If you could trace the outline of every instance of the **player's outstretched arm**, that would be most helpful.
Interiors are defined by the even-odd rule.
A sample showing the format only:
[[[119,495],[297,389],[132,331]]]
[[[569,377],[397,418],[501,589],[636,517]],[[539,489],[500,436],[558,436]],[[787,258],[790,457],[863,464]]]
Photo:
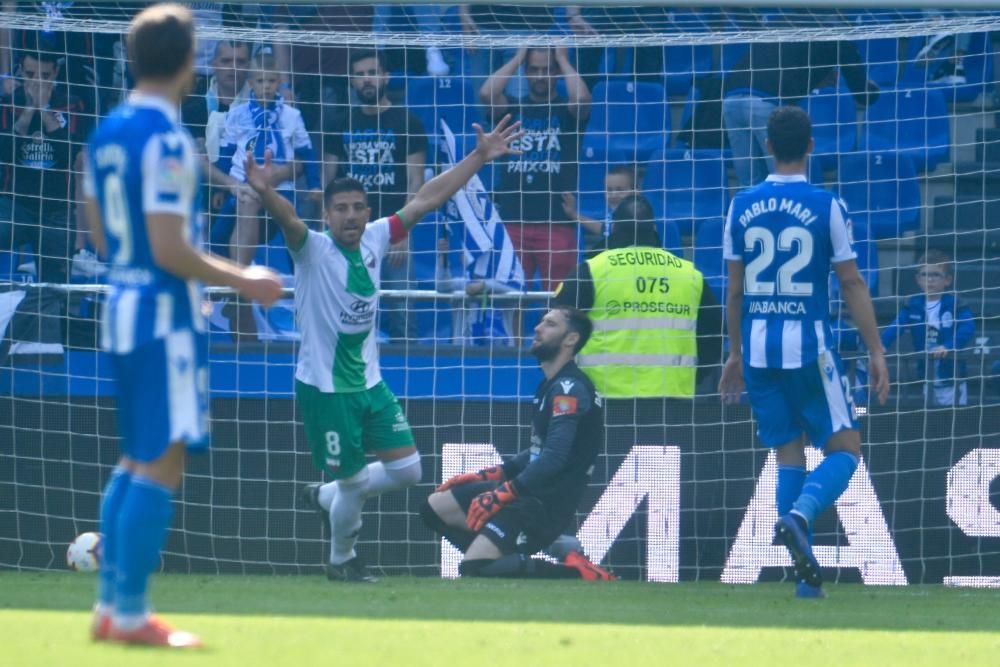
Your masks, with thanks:
[[[248,151],[246,156],[245,169],[247,183],[259,196],[264,207],[281,228],[288,248],[296,250],[301,248],[308,234],[308,228],[298,216],[292,203],[277,193],[272,184],[269,172],[272,170],[271,153],[268,149],[265,153],[264,165],[258,165],[252,153]]]
[[[282,286],[281,281],[275,273],[263,267],[242,267],[225,259],[200,252],[191,246],[185,235],[186,222],[182,216],[163,213],[155,213],[146,215],[147,232],[154,259],[160,267],[185,280],[198,280],[207,284],[232,287],[248,298],[268,306],[281,296]]]
[[[889,383],[889,376],[883,348],[868,287],[858,270],[856,261],[852,259],[834,264],[834,268],[841,287],[841,293],[848,306],[852,318],[869,352],[869,382],[881,405],[888,399]]]
[[[409,228],[428,213],[438,208],[467,183],[470,178],[485,164],[503,156],[520,154],[519,150],[512,147],[512,143],[524,135],[520,122],[511,124],[511,116],[508,114],[498,122],[493,130],[487,134],[479,124],[472,124],[477,133],[477,144],[475,149],[456,165],[436,176],[422,186],[401,211],[404,224]]]

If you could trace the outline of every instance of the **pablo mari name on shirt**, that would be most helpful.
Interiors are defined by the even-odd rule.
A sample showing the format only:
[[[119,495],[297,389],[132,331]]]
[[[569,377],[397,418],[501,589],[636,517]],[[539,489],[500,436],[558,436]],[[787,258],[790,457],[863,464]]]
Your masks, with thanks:
[[[756,217],[765,213],[778,211],[789,214],[807,227],[817,220],[818,216],[812,212],[810,208],[793,199],[772,197],[754,202],[738,217],[738,221],[744,228]],[[806,315],[806,307],[804,302],[795,300],[782,301],[770,299],[751,300],[748,306],[748,314],[772,315],[795,315],[802,316]]]

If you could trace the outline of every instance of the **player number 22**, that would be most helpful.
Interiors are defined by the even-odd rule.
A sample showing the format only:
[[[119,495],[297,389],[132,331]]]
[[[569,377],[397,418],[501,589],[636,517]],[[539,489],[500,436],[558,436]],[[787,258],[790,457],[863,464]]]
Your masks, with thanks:
[[[752,252],[759,243],[761,253],[745,266],[745,291],[746,295],[764,296],[775,295],[775,281],[763,281],[759,279],[760,274],[774,263],[776,250],[789,251],[796,250],[795,254],[781,265],[777,270],[777,294],[784,296],[811,296],[813,292],[812,282],[798,282],[793,280],[794,275],[810,264],[813,253],[813,237],[809,231],[800,227],[787,227],[778,234],[777,241],[769,229],[762,227],[749,227],[744,234],[746,252]]]

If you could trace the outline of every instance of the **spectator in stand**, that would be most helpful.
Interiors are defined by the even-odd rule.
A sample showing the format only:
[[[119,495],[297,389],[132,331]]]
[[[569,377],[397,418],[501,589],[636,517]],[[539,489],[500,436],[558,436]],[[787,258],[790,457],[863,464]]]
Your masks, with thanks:
[[[427,162],[427,140],[422,123],[416,116],[391,101],[385,92],[389,78],[381,52],[366,50],[352,53],[349,62],[350,84],[360,103],[351,107],[348,113],[333,120],[324,131],[324,182],[329,182],[338,175],[357,179],[367,190],[372,220],[387,217],[402,209],[424,183],[424,172]],[[410,285],[409,236],[391,246],[382,270],[382,287],[386,289],[407,289]],[[390,300],[384,304],[382,327],[392,339],[399,341],[416,338],[416,324],[405,301]]]
[[[205,93],[190,95],[182,106],[182,120],[208,158],[210,164],[217,162],[227,114],[230,108],[248,102],[250,89],[247,82],[251,58],[251,49],[247,43],[221,39],[215,43],[215,53],[211,62],[212,70]],[[209,174],[213,182],[221,182],[225,179],[215,179]]]
[[[480,90],[480,98],[495,120],[508,113],[521,122],[526,135],[517,143],[522,154],[510,157],[502,167],[496,201],[507,230],[521,258],[526,280],[531,284],[538,269],[544,289],[550,290],[566,276],[576,263],[577,235],[574,220],[566,214],[562,200],[563,193],[576,189],[579,137],[590,113],[591,93],[570,62],[565,47],[555,48],[523,48],[485,82]],[[508,81],[523,63],[529,94],[521,98],[509,98],[505,92]],[[557,92],[556,85],[560,77],[566,84],[567,98]]]
[[[636,189],[639,178],[637,165],[617,165],[610,168],[605,178],[605,216],[600,220],[581,214],[578,210],[575,194],[566,191],[562,195],[563,211],[569,219],[578,221],[584,229],[584,246],[588,256],[607,250],[607,240],[612,230],[612,220],[614,212],[619,204],[626,199],[635,197],[639,194]]]
[[[791,104],[808,95],[810,91],[828,85],[835,85],[839,74],[843,75],[859,106],[867,107],[877,99],[879,91],[878,85],[867,79],[867,71],[853,42],[755,42],[723,80],[723,120],[733,154],[734,169],[741,186],[748,187],[764,180],[773,168],[773,161],[766,151],[767,123],[771,114],[778,106]]]
[[[931,248],[919,260],[916,281],[923,293],[911,297],[902,306],[895,320],[881,332],[882,345],[888,350],[900,336],[909,334],[917,357],[917,374],[927,380],[922,387],[929,406],[965,406],[968,401],[965,361],[956,356],[973,342],[976,327],[975,316],[969,307],[961,303],[953,290],[953,260],[946,252]]]
[[[74,180],[72,170],[79,150],[86,138],[88,127],[84,103],[70,93],[68,86],[61,82],[59,59],[52,51],[23,51],[18,65],[19,87],[0,100],[0,165],[4,166],[3,187],[0,191],[0,249],[11,250],[28,243],[38,257],[38,278],[40,282],[65,283],[68,275]]]
[[[261,162],[268,151],[272,157],[270,166],[266,168],[271,184],[290,201],[295,202],[294,182],[296,161],[303,163],[310,196],[316,200],[322,197],[319,162],[299,111],[285,103],[279,91],[280,79],[273,55],[259,52],[251,61],[249,100],[232,107],[226,116],[216,169],[227,175],[227,184],[231,191],[211,232],[214,244],[227,248],[227,255],[241,265],[249,265],[255,256],[263,230],[269,240],[278,230],[262,220],[262,207],[259,197],[247,186],[244,168],[247,152],[252,152]],[[238,336],[255,336],[256,328],[249,304],[239,303],[230,318],[236,320],[233,329]]]
[[[551,8],[538,5],[470,5],[460,4],[457,9],[463,33],[467,35],[491,34],[508,35],[535,35],[556,32],[556,26]],[[469,46],[464,52],[464,70],[478,87],[497,69],[516,55],[518,49],[508,48],[487,49]],[[527,94],[527,86],[522,72],[516,71],[511,75],[506,91],[510,97],[522,97]]]
[[[349,99],[348,74],[348,61],[349,49],[345,46],[295,43],[291,47],[291,67],[297,104],[308,128],[325,128],[330,123],[338,105],[346,106]],[[301,30],[335,32],[372,32],[373,5],[349,4],[330,4],[324,3],[308,5],[292,4],[283,6],[289,17],[289,21],[294,29]]]

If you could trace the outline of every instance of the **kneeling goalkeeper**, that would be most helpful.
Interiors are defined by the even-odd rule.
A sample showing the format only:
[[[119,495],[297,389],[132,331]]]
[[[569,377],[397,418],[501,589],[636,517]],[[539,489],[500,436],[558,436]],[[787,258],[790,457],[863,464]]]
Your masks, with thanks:
[[[577,551],[570,551],[560,565],[530,557],[553,542],[574,518],[579,501],[589,481],[604,435],[603,407],[590,380],[577,368],[572,358],[586,344],[593,327],[588,317],[578,309],[562,306],[550,310],[536,327],[531,352],[538,360],[545,378],[535,393],[530,448],[501,465],[452,477],[434,491],[421,509],[421,515],[427,525],[444,536],[465,554],[459,569],[462,576],[553,578],[580,578],[588,580],[610,580],[614,577]]]

